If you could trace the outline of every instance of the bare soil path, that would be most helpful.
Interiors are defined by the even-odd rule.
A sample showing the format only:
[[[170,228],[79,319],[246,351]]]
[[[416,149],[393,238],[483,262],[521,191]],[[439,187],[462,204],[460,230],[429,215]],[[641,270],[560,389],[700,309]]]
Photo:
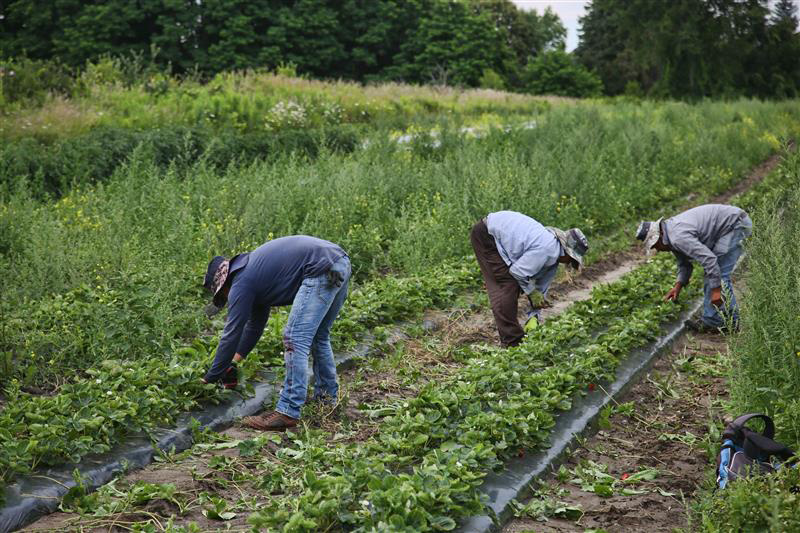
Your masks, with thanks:
[[[724,336],[703,334],[685,336],[669,354],[660,358],[646,377],[629,392],[601,424],[602,429],[573,452],[563,466],[549,475],[538,489],[537,502],[559,502],[555,507],[573,508],[570,518],[557,516],[565,513],[536,513],[541,506],[529,506],[535,512],[523,514],[505,526],[504,533],[536,532],[541,533],[583,532],[587,530],[604,530],[608,532],[670,532],[687,527],[687,510],[685,502],[706,480],[714,436],[708,427],[718,425],[722,415],[721,402],[727,398],[724,378],[727,344]],[[604,476],[592,476],[598,470],[612,477],[612,495],[591,483]],[[641,477],[652,478],[641,482],[626,482],[642,472],[649,472]],[[623,495],[622,489],[632,489],[640,494]]]

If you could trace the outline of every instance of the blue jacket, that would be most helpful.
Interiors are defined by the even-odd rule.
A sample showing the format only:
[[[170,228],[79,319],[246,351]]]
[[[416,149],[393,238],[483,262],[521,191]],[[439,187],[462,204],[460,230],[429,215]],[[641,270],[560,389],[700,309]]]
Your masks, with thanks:
[[[213,382],[219,380],[227,369],[236,353],[246,356],[253,348],[263,333],[271,307],[288,305],[292,303],[304,279],[324,275],[338,259],[346,255],[343,249],[334,243],[309,236],[300,235],[279,238],[265,243],[252,252],[237,256],[231,260],[229,276],[233,276],[228,297],[228,312],[226,322],[213,363],[205,377],[206,381]]]

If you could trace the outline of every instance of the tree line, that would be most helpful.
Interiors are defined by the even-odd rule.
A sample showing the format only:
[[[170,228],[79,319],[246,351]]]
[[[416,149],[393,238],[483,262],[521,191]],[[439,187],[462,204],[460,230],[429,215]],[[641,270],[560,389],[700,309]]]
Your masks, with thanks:
[[[400,80],[411,83],[441,83],[470,86],[485,84],[522,90],[527,62],[546,50],[563,47],[566,30],[558,17],[549,10],[541,14],[517,9],[509,0],[96,0],[11,0],[0,7],[0,51],[4,56],[59,60],[68,66],[79,67],[101,55],[149,54],[157,49],[156,61],[178,74],[193,72],[210,75],[220,71],[251,68],[273,69],[280,65],[292,65],[297,73],[319,78],[340,78],[361,81]]]
[[[103,55],[143,58],[178,75],[190,73],[207,77],[224,70],[291,66],[290,71],[317,78],[457,85],[578,96],[606,94],[682,98],[730,96],[794,97],[800,87],[800,36],[797,32],[797,11],[793,0],[777,0],[771,10],[768,0],[593,0],[581,22],[581,41],[574,54],[564,52],[566,29],[554,12],[521,11],[510,0],[8,0],[0,5],[0,57],[56,62],[77,69]]]
[[[575,53],[581,63],[599,75],[608,94],[643,94],[659,97],[684,98],[742,96],[766,98],[796,97],[800,88],[800,36],[797,32],[798,25],[797,10],[794,0],[777,0],[772,8],[767,0],[593,0],[581,22],[581,40]]]

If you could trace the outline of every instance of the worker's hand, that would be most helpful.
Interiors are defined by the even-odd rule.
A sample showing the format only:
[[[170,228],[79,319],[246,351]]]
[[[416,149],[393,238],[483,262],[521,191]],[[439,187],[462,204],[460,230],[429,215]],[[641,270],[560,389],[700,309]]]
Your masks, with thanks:
[[[674,287],[665,295],[664,300],[667,301],[677,301],[682,288],[682,286],[680,283],[676,283]]]
[[[721,287],[718,287],[711,290],[710,300],[712,305],[716,307],[722,307],[723,303],[722,296]]]
[[[530,304],[531,311],[542,308],[548,306],[544,295],[538,290],[533,290],[528,296],[528,300]]]

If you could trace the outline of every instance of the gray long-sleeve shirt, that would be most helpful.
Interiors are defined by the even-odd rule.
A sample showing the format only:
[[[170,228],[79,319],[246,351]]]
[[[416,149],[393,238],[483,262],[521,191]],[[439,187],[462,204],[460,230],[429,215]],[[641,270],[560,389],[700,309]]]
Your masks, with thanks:
[[[663,221],[661,226],[663,242],[672,248],[678,264],[677,281],[684,285],[688,283],[693,270],[692,259],[702,265],[705,271],[705,282],[712,288],[721,287],[721,277],[717,257],[727,253],[732,233],[747,216],[746,212],[738,207],[720,204],[706,204],[691,209]]]
[[[510,272],[525,293],[529,294],[536,289],[545,295],[557,271],[558,259],[562,254],[561,246],[554,234],[537,221],[521,213],[510,211],[500,211],[487,215],[487,230],[494,238],[500,256],[509,267]]]

